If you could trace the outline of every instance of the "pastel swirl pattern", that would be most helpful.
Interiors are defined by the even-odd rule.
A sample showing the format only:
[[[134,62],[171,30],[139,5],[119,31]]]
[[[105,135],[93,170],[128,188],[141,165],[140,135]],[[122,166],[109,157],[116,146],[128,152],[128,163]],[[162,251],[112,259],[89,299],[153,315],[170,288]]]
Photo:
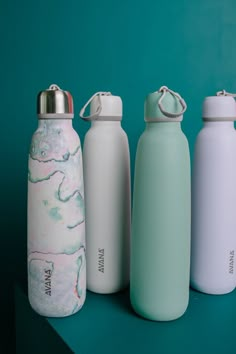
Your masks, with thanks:
[[[83,173],[81,147],[79,137],[68,122],[62,121],[45,120],[40,122],[39,126],[32,139],[29,160],[28,185],[28,286],[29,300],[33,308],[43,316],[61,317],[70,315],[78,311],[84,303],[86,294],[85,230]]]

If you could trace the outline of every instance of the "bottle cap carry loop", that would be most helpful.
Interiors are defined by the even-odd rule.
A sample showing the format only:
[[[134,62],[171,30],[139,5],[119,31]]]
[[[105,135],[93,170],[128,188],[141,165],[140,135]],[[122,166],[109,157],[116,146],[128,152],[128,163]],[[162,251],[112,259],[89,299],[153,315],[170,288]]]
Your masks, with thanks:
[[[54,84],[52,84],[50,85],[48,90],[61,90],[61,89],[58,85]]]
[[[82,119],[86,121],[86,120],[89,121],[96,120],[101,112],[102,110],[102,106],[101,97],[102,95],[106,96],[110,96],[111,94],[111,92],[98,92],[91,96],[91,97],[83,107],[80,112],[80,114],[79,114]],[[85,111],[88,106],[97,95],[98,97],[99,105],[94,113],[87,116],[84,116]]]
[[[183,98],[177,93],[173,91],[167,87],[166,86],[162,86],[158,91],[159,92],[163,93],[162,94],[158,102],[158,106],[161,112],[167,117],[171,118],[175,118],[180,116],[186,111],[187,107],[187,105]],[[165,110],[162,104],[162,101],[165,96],[166,92],[168,92],[175,97],[177,97],[182,107],[182,108],[181,112],[175,113],[169,112]]]
[[[217,96],[225,96],[236,97],[236,94],[227,92],[227,91],[223,89],[223,90],[217,92],[216,95]]]

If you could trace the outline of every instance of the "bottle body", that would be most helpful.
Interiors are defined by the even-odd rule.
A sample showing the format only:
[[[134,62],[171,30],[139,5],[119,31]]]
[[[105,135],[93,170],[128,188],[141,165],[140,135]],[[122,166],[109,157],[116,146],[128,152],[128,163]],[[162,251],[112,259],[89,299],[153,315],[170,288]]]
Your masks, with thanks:
[[[203,128],[198,135],[195,146],[192,186],[192,208],[193,212],[192,217],[192,241],[191,264],[191,286],[200,291],[211,294],[224,294],[232,291],[235,287],[235,278],[234,263],[236,240],[235,234],[236,228],[236,192],[235,188],[236,172],[235,154],[236,148],[236,142],[233,122],[205,122]]]
[[[82,306],[85,300],[86,292],[85,236],[84,199],[82,158],[80,140],[73,128],[71,119],[41,119],[32,139],[29,157],[28,192],[28,294],[30,303],[34,310],[43,316],[56,317],[68,316],[78,311]]]
[[[102,293],[114,293],[126,287],[129,282],[129,260],[130,238],[130,162],[128,140],[126,135],[121,126],[119,121],[93,121],[91,127],[85,136],[84,147],[84,167],[85,189],[86,217],[86,238],[87,260],[87,288],[93,292]]]
[[[180,123],[176,122],[147,123],[146,129],[139,141],[136,156],[133,209],[131,248],[131,276],[130,293],[132,306],[137,313],[144,317],[152,320],[165,321],[176,319],[184,313],[188,305],[189,293],[190,249],[190,163],[188,142],[180,127]]]

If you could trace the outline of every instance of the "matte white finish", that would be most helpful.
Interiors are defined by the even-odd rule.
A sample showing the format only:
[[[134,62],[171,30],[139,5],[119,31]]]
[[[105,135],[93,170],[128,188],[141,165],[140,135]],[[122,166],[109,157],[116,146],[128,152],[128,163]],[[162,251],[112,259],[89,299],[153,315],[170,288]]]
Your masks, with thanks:
[[[84,149],[84,167],[86,230],[87,266],[87,288],[93,292],[102,293],[111,293],[116,292],[127,286],[129,282],[129,264],[130,242],[130,162],[128,141],[127,136],[121,127],[121,122],[93,121],[91,127],[85,136]]]
[[[95,113],[100,105],[101,105],[101,111],[96,119],[101,120],[107,120],[111,121],[116,120],[121,120],[122,118],[122,101],[120,97],[119,96],[107,95],[102,95],[99,97],[97,96],[92,100],[90,108],[90,113],[91,115]],[[113,118],[116,117],[116,119]]]
[[[232,121],[236,120],[236,104],[234,98],[229,96],[209,96],[211,97],[206,97],[203,104],[203,119],[207,119],[220,121],[225,120]]]
[[[236,179],[236,138],[233,122],[205,122],[203,128],[200,132],[196,140],[193,170],[192,189],[192,243],[191,266],[191,285],[199,291],[211,294],[224,294],[234,290],[236,281],[235,272],[236,227],[236,189],[235,185]]]

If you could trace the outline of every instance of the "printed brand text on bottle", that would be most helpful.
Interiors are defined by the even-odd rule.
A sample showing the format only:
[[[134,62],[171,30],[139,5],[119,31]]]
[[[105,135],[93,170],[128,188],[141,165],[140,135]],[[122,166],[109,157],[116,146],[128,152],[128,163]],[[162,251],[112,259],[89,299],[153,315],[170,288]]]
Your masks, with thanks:
[[[45,283],[45,294],[49,296],[51,296],[51,279],[52,271],[50,269],[46,270],[45,268],[45,279],[44,277]]]
[[[104,273],[104,248],[98,248],[98,271]]]
[[[230,274],[234,274],[234,250],[232,250],[230,251],[229,260],[229,272]]]

